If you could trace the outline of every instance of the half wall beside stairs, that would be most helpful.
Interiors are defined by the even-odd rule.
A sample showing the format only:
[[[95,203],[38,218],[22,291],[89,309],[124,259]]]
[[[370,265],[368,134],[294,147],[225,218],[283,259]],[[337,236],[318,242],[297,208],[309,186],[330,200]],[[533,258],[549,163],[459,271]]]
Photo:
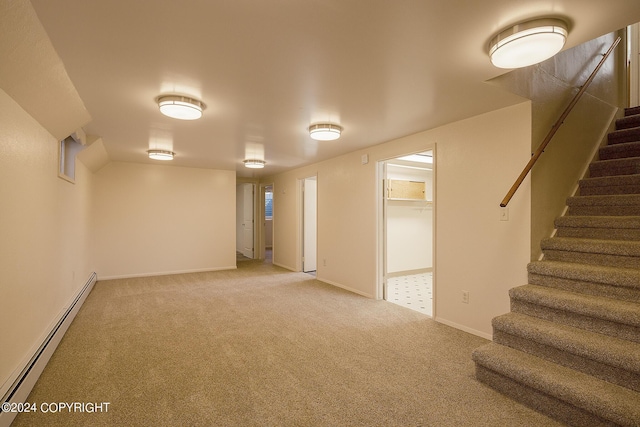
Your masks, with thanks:
[[[589,178],[579,181],[579,195],[567,200],[568,210],[566,215],[556,220],[557,235],[541,242],[544,258],[528,266],[529,284],[511,289],[511,312],[493,319],[493,342],[473,351],[477,379],[535,409],[570,425],[589,426],[609,425],[640,426],[640,107],[625,109],[625,117],[616,121],[616,130],[608,135],[608,144],[599,150],[599,159],[590,165]]]

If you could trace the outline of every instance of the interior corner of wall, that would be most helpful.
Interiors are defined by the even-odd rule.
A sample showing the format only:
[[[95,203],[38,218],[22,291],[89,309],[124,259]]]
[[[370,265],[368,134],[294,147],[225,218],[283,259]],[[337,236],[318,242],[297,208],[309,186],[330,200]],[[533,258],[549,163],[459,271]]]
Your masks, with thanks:
[[[97,172],[111,161],[103,142],[102,138],[94,136],[87,136],[87,144],[85,148],[77,154],[77,159],[82,163],[93,173]]]

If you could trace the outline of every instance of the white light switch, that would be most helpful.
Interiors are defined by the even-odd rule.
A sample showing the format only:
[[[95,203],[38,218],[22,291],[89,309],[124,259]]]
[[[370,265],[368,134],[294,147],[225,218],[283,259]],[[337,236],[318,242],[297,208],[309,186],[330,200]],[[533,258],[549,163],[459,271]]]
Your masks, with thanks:
[[[508,221],[509,219],[509,212],[508,207],[501,207],[500,210],[500,221]]]

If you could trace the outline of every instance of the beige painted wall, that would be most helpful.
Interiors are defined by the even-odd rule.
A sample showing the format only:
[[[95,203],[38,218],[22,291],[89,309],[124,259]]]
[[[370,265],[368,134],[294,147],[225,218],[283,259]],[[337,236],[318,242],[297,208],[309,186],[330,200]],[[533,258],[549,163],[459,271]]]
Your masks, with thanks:
[[[436,146],[436,259],[435,270],[436,320],[481,336],[491,337],[491,318],[509,311],[508,289],[527,283],[526,266],[530,257],[530,184],[528,179],[510,204],[509,221],[499,221],[499,201],[530,156],[531,132],[531,104],[526,102],[521,104],[392,141],[268,178],[274,185],[274,263],[293,270],[300,270],[299,179],[318,174],[318,279],[372,298],[380,297],[378,286],[378,256],[377,161],[427,149]],[[470,304],[461,304],[462,289],[470,292]],[[360,157],[368,153],[369,163],[362,166]]]
[[[554,219],[562,214],[566,205],[566,198],[575,192],[578,182],[584,175],[587,166],[610,129],[610,125],[621,107],[625,107],[625,55],[624,42],[621,43],[600,70],[585,94],[568,117],[545,151],[532,171],[532,238],[531,245],[532,259],[537,259],[541,255],[540,240],[551,235],[554,229]],[[601,59],[618,34],[609,34],[567,50],[538,65],[513,71],[495,79],[493,83],[532,101],[532,152],[536,150],[566,107]]]
[[[0,129],[0,193],[2,197],[0,212],[0,324],[4,325],[0,337],[0,395],[4,394],[35,349],[39,346],[47,333],[90,276],[92,266],[89,258],[90,232],[91,175],[81,163],[76,165],[76,184],[58,178],[58,141],[4,92],[0,89],[0,115],[2,122]]]
[[[96,266],[99,279],[175,273],[235,268],[235,233],[236,225],[235,210],[236,184],[234,171],[209,170],[158,165],[112,162],[95,173],[95,202],[93,206]]]

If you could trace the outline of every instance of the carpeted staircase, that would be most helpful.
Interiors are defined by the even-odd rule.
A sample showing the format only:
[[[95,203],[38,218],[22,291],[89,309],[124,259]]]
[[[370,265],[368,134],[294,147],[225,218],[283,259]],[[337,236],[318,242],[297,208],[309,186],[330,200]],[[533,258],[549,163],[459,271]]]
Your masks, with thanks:
[[[599,150],[599,159],[590,165],[589,178],[579,181],[579,196],[569,197],[567,215],[556,219],[556,235],[541,242],[544,259],[528,265],[529,284],[510,290],[511,312],[493,319],[493,342],[475,350],[473,354],[478,380],[539,411],[570,425],[581,426],[640,426],[640,107],[625,109],[625,117],[616,121],[616,130],[608,135],[608,144]]]

